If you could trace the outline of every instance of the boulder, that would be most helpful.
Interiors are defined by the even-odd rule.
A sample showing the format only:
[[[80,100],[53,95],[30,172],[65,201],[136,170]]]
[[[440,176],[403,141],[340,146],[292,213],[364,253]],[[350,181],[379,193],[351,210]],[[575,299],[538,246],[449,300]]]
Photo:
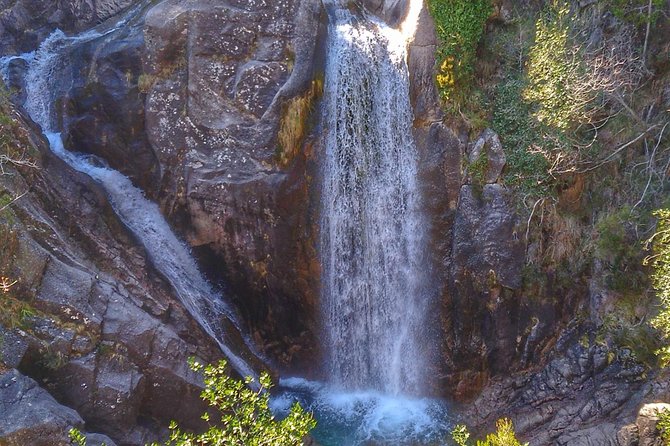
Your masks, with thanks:
[[[102,344],[106,346],[102,354],[97,355],[93,354],[73,360],[57,371],[56,379],[59,383],[59,394],[63,395],[65,402],[85,415],[89,425],[106,432],[116,438],[123,438],[129,429],[136,425],[144,396],[144,376],[135,365],[123,356],[122,352],[116,351],[114,345]]]
[[[74,427],[81,428],[84,424],[83,420],[76,411],[60,404],[32,379],[22,375],[17,370],[11,370],[0,374],[0,443],[9,446],[65,446],[70,444],[68,434],[69,430]]]
[[[483,155],[486,162],[481,168],[483,171],[477,174],[482,177],[478,179],[484,184],[492,184],[497,182],[501,179],[501,175],[506,162],[506,158],[498,135],[492,129],[485,129],[479,137],[474,142],[471,146],[468,155],[468,159],[470,166],[477,165]],[[471,183],[476,180],[472,177],[475,173],[469,172],[469,180]]]
[[[635,424],[637,426],[639,437],[639,446],[661,446],[667,443],[661,438],[658,426],[659,418],[659,413],[664,412],[670,414],[670,404],[664,403],[650,403],[642,406],[638,414]]]
[[[454,274],[461,277],[468,275],[483,284],[491,280],[511,289],[518,288],[521,284],[521,270],[524,264],[525,252],[521,223],[510,201],[510,195],[502,185],[487,184],[480,193],[472,186],[463,186],[460,193],[454,226],[454,236],[452,256]]]

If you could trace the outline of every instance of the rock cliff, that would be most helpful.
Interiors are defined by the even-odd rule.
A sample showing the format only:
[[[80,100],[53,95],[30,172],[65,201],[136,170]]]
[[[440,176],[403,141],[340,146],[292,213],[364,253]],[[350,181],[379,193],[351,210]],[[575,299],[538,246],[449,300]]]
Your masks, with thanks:
[[[321,2],[313,0],[170,0],[139,2],[120,0],[0,1],[0,54],[11,55],[34,50],[56,27],[73,34],[99,24],[104,27],[132,9],[134,15],[119,31],[76,47],[70,58],[71,81],[57,103],[66,146],[98,157],[133,180],[160,208],[175,230],[191,246],[205,274],[231,297],[274,371],[297,371],[312,377],[319,377],[319,266],[317,252],[319,212],[320,101],[328,16]],[[0,418],[12,413],[8,429],[0,421],[0,444],[20,444],[48,436],[53,444],[64,444],[63,431],[71,425],[107,435],[118,444],[143,444],[160,436],[171,418],[190,428],[200,425],[199,379],[187,369],[186,358],[193,355],[212,362],[222,354],[179,303],[138,243],[116,217],[100,187],[52,155],[45,140],[21,110],[24,65],[12,63],[7,80],[14,106],[3,99],[0,146],[11,151],[1,162],[0,184],[8,205],[0,201],[2,277],[19,279],[3,297],[18,317],[0,317]],[[490,426],[498,416],[512,416],[522,434],[534,444],[639,444],[647,421],[634,421],[641,403],[667,397],[667,378],[645,368],[625,349],[606,348],[596,340],[607,300],[595,279],[598,270],[567,280],[551,267],[535,273],[539,281],[527,281],[529,258],[536,251],[527,231],[533,215],[518,208],[516,192],[501,180],[509,150],[491,129],[473,133],[462,120],[445,115],[434,80],[437,42],[433,21],[424,6],[409,50],[410,86],[426,214],[430,217],[430,270],[437,297],[433,325],[442,345],[431,371],[440,378],[436,392],[462,404],[456,412],[479,428]],[[407,12],[407,1],[365,0],[360,7],[395,25]],[[491,20],[500,25],[511,2],[496,2],[500,16]],[[484,155],[488,163],[479,174],[471,166]]]

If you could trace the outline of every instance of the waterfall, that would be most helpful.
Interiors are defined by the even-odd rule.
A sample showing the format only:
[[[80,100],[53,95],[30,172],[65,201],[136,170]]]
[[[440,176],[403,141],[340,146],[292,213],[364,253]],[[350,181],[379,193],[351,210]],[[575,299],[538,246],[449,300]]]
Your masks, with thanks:
[[[335,385],[349,389],[371,389],[390,394],[418,394],[424,381],[421,340],[421,328],[426,319],[421,261],[424,225],[419,207],[417,176],[418,157],[412,134],[413,116],[409,96],[409,79],[406,58],[406,40],[400,32],[376,20],[356,17],[346,7],[331,6],[324,100],[325,114],[323,177],[323,198],[321,236],[322,285],[329,379]]]
[[[92,162],[93,157],[68,151],[64,148],[61,136],[53,126],[54,119],[52,107],[55,99],[66,91],[68,60],[69,53],[75,46],[107,35],[124,25],[137,8],[114,27],[104,33],[93,30],[75,37],[68,37],[58,29],[43,42],[37,51],[29,54],[0,58],[0,67],[5,77],[8,63],[13,59],[23,58],[29,65],[26,81],[27,98],[24,107],[31,117],[41,128],[49,142],[52,152],[76,170],[88,175],[105,189],[112,207],[119,218],[141,243],[154,266],[170,284],[181,302],[190,314],[217,343],[233,368],[242,376],[256,376],[255,372],[243,358],[233,352],[229,346],[234,341],[246,343],[246,347],[255,354],[248,339],[238,339],[241,329],[233,310],[226,305],[222,297],[214,291],[199,270],[186,245],[175,236],[156,204],[148,200],[140,189],[136,188],[127,177],[112,169]],[[224,328],[224,318],[232,326],[230,331]]]

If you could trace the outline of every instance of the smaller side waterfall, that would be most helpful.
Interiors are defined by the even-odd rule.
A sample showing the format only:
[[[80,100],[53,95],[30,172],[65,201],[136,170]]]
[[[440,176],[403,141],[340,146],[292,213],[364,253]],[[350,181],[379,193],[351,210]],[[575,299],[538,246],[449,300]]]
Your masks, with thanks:
[[[421,291],[423,280],[421,253],[424,225],[419,207],[417,172],[418,155],[412,136],[413,117],[409,97],[409,78],[406,60],[406,41],[400,32],[374,20],[354,16],[345,7],[333,6],[331,13],[325,84],[325,157],[323,169],[322,247],[324,316],[327,333],[330,379],[337,385],[351,389],[373,389],[392,394],[419,394],[423,383],[422,325],[425,320],[425,297]]]
[[[30,65],[26,80],[27,92],[25,108],[33,120],[40,125],[50,144],[52,152],[77,171],[87,174],[102,186],[106,191],[113,209],[121,220],[143,245],[154,266],[170,284],[186,309],[208,334],[216,341],[234,369],[242,376],[257,376],[255,372],[243,358],[233,352],[229,346],[235,341],[242,341],[257,358],[249,339],[237,339],[241,329],[233,310],[227,306],[221,296],[214,291],[199,270],[186,245],[177,238],[162,215],[157,205],[146,199],[142,191],[134,186],[128,178],[112,169],[92,164],[89,157],[67,151],[64,147],[61,135],[53,127],[52,103],[65,87],[64,82],[70,79],[65,73],[68,68],[67,59],[68,51],[78,44],[87,42],[110,33],[127,22],[122,20],[116,27],[103,34],[96,31],[90,31],[75,37],[68,37],[58,30],[45,40],[37,51],[25,55],[0,58],[0,68],[5,75],[8,62],[18,57],[23,59]],[[224,329],[224,318],[231,322],[232,330]]]

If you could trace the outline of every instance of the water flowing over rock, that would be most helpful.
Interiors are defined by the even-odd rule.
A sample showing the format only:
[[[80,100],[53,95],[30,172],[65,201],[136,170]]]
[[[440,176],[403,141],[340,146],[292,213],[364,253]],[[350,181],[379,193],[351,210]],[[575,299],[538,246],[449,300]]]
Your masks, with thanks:
[[[406,42],[401,33],[380,22],[357,18],[332,3],[325,91],[326,134],[324,139],[322,233],[323,292],[329,374],[335,384],[352,388],[373,388],[394,394],[418,392],[424,377],[420,336],[426,308],[422,284],[422,248],[424,227],[418,201],[417,171],[418,155],[412,136],[412,121],[406,60]]]
[[[0,2],[0,8],[2,12],[0,16],[0,54],[14,54],[33,50],[49,35],[56,29],[72,32],[82,31],[113,17],[137,2],[133,0],[18,0],[9,2]]]
[[[130,15],[103,33],[93,30],[76,37],[67,37],[61,31],[57,31],[44,41],[38,50],[24,57],[29,66],[26,76],[27,93],[25,108],[35,122],[40,125],[48,140],[52,151],[77,171],[87,174],[102,185],[108,194],[112,205],[118,216],[144,246],[154,265],[174,288],[182,303],[208,334],[217,341],[234,368],[243,376],[255,376],[256,373],[247,361],[253,360],[253,353],[248,352],[246,361],[230,348],[235,341],[238,346],[246,344],[249,349],[251,342],[240,337],[241,330],[235,314],[213,290],[203,277],[185,245],[175,236],[156,205],[145,198],[143,192],[132,185],[129,179],[110,168],[103,166],[96,159],[71,153],[64,148],[61,136],[55,128],[52,104],[68,81],[66,57],[70,52],[70,48],[111,34],[130,20]],[[222,323],[223,319],[229,320],[227,326]]]
[[[29,192],[0,215],[16,238],[16,252],[9,256],[18,299],[35,307],[26,328],[0,327],[0,443],[63,445],[68,424],[106,433],[118,444],[138,445],[161,439],[171,418],[187,429],[201,429],[200,380],[185,365],[189,355],[213,363],[229,345],[228,355],[253,363],[240,331],[246,328],[282,375],[280,397],[288,406],[298,399],[319,416],[323,444],[433,444],[445,438],[456,414],[476,431],[490,430],[498,418],[511,415],[520,434],[533,445],[659,444],[656,410],[638,411],[641,404],[669,399],[668,373],[645,370],[630,350],[599,339],[617,296],[593,284],[604,273],[602,264],[568,278],[538,254],[553,232],[533,234],[537,220],[554,218],[540,203],[530,216],[518,206],[519,193],[506,181],[515,154],[499,128],[476,135],[470,117],[443,109],[435,84],[435,53],[439,46],[425,1],[413,0],[0,0],[0,47],[6,84],[15,107],[10,115],[40,170],[26,168],[0,177],[8,197]],[[496,1],[477,55],[476,82],[487,97],[496,94],[487,78],[503,79],[501,55],[492,53],[491,40],[504,47],[531,42],[520,32],[542,2]],[[660,17],[649,43],[648,68],[667,77],[667,65],[657,48],[667,43],[668,19]],[[595,177],[587,174],[573,196],[569,221],[597,220],[602,207],[578,198]],[[657,102],[640,115],[645,121],[667,108],[670,89],[663,80]],[[450,408],[423,395],[448,396],[466,404]],[[611,13],[590,40],[619,26]],[[200,272],[225,287],[226,306]],[[19,103],[48,133],[49,140],[24,116]],[[330,383],[309,381],[321,376],[324,355]],[[289,127],[297,105],[301,129]],[[300,135],[288,144],[280,137],[297,130]],[[421,9],[418,20],[405,20],[412,9]],[[582,9],[606,2],[576,1]],[[572,186],[558,196],[559,205]]]

